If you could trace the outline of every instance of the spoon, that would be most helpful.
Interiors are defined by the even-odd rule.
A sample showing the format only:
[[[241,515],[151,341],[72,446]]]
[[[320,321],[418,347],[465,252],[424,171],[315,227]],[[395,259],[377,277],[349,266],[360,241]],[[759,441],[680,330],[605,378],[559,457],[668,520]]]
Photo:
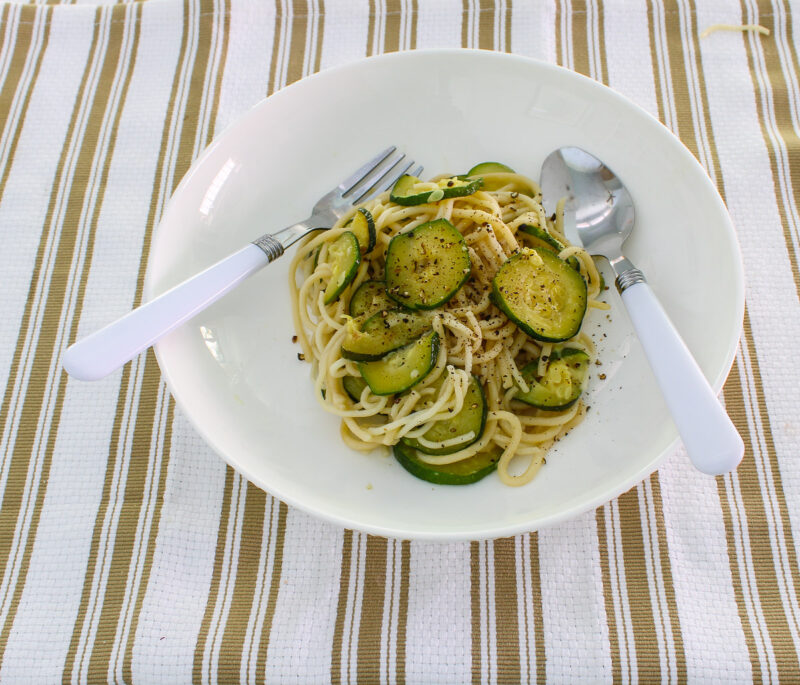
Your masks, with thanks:
[[[607,258],[616,275],[616,284],[688,454],[695,467],[706,474],[719,475],[734,470],[744,456],[743,442],[696,362],[640,271],[622,254],[622,247],[634,226],[634,206],[629,193],[615,174],[597,158],[577,147],[564,147],[553,152],[545,159],[541,174],[543,204],[548,215],[555,213],[557,201],[567,197],[565,208],[574,214],[578,240],[572,234],[567,236],[592,254]]]

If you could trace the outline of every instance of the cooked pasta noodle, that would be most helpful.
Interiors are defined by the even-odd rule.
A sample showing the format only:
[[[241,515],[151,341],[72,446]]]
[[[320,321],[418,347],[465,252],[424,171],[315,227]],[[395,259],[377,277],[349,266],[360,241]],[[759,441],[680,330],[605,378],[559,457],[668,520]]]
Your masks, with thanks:
[[[452,464],[492,449],[497,453],[499,478],[507,485],[518,486],[530,481],[545,462],[546,450],[583,419],[586,409],[581,400],[563,411],[543,411],[513,399],[517,390],[529,391],[521,367],[538,357],[541,373],[553,348],[580,348],[594,360],[595,350],[590,338],[582,332],[565,342],[542,343],[526,335],[490,299],[491,281],[506,260],[530,242],[532,236],[519,230],[524,224],[542,229],[565,246],[559,255],[563,260],[574,257],[587,284],[588,307],[608,308],[600,299],[602,281],[594,261],[581,247],[570,245],[564,233],[563,201],[553,216],[546,216],[538,184],[523,175],[508,173],[491,174],[493,191],[479,190],[468,196],[440,199],[413,206],[401,206],[391,201],[387,191],[364,205],[375,221],[376,247],[362,258],[354,279],[335,301],[325,305],[325,289],[332,272],[326,260],[329,246],[348,229],[346,225],[356,212],[355,208],[330,229],[313,234],[303,242],[292,260],[289,277],[294,323],[303,358],[311,364],[316,398],[324,410],[341,417],[341,440],[354,449],[368,451],[380,446],[392,446],[404,438],[413,438],[428,449],[454,448],[463,443],[468,445],[449,454],[418,454],[420,461],[432,465]],[[367,385],[355,402],[342,387],[345,376],[360,376],[358,364],[342,356],[341,346],[347,330],[349,300],[364,281],[385,278],[386,249],[393,237],[435,219],[448,219],[464,238],[472,265],[468,281],[442,306],[433,310],[432,325],[439,337],[438,356],[429,374],[410,389],[396,395],[375,395]],[[439,442],[423,437],[435,422],[448,419],[462,409],[473,373],[481,383],[488,407],[484,431],[477,440],[474,431]],[[427,184],[418,184],[418,189],[435,191],[438,178]]]

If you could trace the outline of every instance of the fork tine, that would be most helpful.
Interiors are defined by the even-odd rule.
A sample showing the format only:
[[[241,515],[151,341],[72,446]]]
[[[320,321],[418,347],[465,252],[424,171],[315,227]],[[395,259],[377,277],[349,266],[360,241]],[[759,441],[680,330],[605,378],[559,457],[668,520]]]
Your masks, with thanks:
[[[424,168],[421,164],[415,170],[411,172],[411,175],[416,177],[419,178]]]
[[[365,185],[361,190],[361,194],[356,198],[352,200],[354,204],[377,195],[394,185],[395,182],[413,166],[414,162],[410,161],[403,163],[403,158],[400,158],[387,170],[371,184]]]
[[[391,146],[381,152],[374,158],[361,167],[349,177],[340,183],[338,187],[341,191],[343,195],[348,193],[354,189],[362,180],[396,150],[396,146]]]

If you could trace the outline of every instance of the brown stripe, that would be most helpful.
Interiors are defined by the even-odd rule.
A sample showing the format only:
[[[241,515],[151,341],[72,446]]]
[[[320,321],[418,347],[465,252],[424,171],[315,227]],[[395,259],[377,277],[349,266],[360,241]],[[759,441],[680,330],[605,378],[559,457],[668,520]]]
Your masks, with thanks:
[[[123,657],[123,677],[126,682],[132,682],[131,664],[139,616],[149,582],[159,530],[171,448],[171,436],[175,402],[171,395],[167,393],[167,415],[166,432],[163,441],[161,470],[160,470],[153,516],[145,552],[145,558],[142,575],[138,586],[136,600],[132,608],[133,616],[130,630]],[[206,140],[206,145],[210,143],[218,110],[219,96],[226,60],[230,22],[229,1],[225,0],[222,8],[224,25],[223,30],[223,43],[215,87],[215,96],[212,103]],[[158,369],[151,364],[150,369]]]
[[[644,541],[638,495],[641,485],[618,498],[619,518],[622,541],[628,597],[636,651],[638,675],[643,682],[655,682],[668,674],[661,674],[660,655],[657,639],[657,619],[654,615],[648,574],[645,560]]]
[[[0,176],[0,199],[3,197],[27,112],[33,89],[38,77],[48,43],[51,24],[52,9],[21,6],[19,10],[20,16],[10,63],[6,78],[0,91],[0,121],[7,123],[14,100],[22,99],[16,127],[11,135],[8,150],[8,161]],[[41,15],[44,15],[43,35],[38,47],[35,57],[28,53],[34,48],[32,41],[33,28]],[[32,75],[24,93],[18,93],[24,69],[31,59],[35,60]],[[9,18],[11,5],[4,5],[0,22],[0,31],[5,31]]]
[[[377,29],[376,12],[377,14],[376,0],[369,0],[368,27],[367,32],[366,55],[372,57],[375,53],[375,38]]]
[[[493,541],[494,551],[494,579],[495,621],[497,636],[497,670],[498,682],[509,683],[519,682],[521,676],[517,587],[518,574],[522,572],[516,565],[516,547],[514,538],[504,538]]]
[[[357,643],[357,682],[377,682],[380,678],[381,637],[382,631],[384,599],[386,587],[387,539],[368,535],[366,543],[366,558],[359,633]]]
[[[768,516],[764,495],[769,496],[760,486],[754,460],[745,459],[733,477],[739,481],[745,508],[759,601],[762,607],[769,635],[778,663],[779,679],[784,680],[794,678],[800,666],[789,628],[789,621],[796,627],[795,619],[780,599],[778,574],[782,572],[782,561],[773,555],[769,539]],[[784,528],[784,541],[789,559],[789,570],[796,594],[800,585],[798,577],[797,564],[778,461],[770,430],[764,392],[748,312],[745,311],[743,340],[749,352],[750,363],[755,385],[753,390],[761,418],[761,425],[757,427],[766,445],[766,457],[770,465],[778,513]],[[719,167],[717,151],[712,137],[706,86],[699,59],[699,47],[694,12],[689,15],[691,37],[695,45],[698,72],[705,116],[701,123],[707,133],[715,174]],[[748,434],[747,420],[740,420],[738,427],[745,441],[747,453],[754,453],[758,446],[758,436]],[[745,40],[754,92],[758,89],[751,43]],[[763,133],[765,120],[758,96],[756,99]],[[767,79],[773,80],[772,73],[778,69],[768,67]],[[746,419],[748,409],[744,406],[739,419]],[[766,7],[764,14],[769,14],[772,8]],[[768,137],[764,137],[769,151]],[[740,387],[746,381],[739,379]],[[788,103],[784,102],[782,106],[788,108]],[[782,111],[788,116],[788,109]],[[754,670],[758,667],[753,663]]]
[[[409,40],[409,49],[413,50],[417,48],[417,38],[419,15],[418,0],[411,0],[412,13],[411,30],[411,34]]]
[[[258,651],[258,657],[256,665],[256,682],[266,682],[266,663],[268,654],[272,628],[282,576],[282,568],[288,508],[284,503],[273,499],[273,507],[278,506],[278,520],[274,543],[274,549],[273,564],[266,610],[261,628],[261,634]]]
[[[105,483],[90,550],[90,555],[79,609],[64,669],[65,678],[70,679],[82,628],[87,616],[89,597],[93,586],[102,529],[102,524],[107,512],[111,495],[111,476],[115,471],[120,446],[125,443],[128,426],[122,426],[122,418],[124,413],[131,382],[136,382],[131,377],[131,365],[126,365],[123,369],[122,380],[118,397],[116,417],[112,431]],[[154,189],[151,199],[143,242],[142,254],[134,299],[135,304],[141,303],[145,271],[154,227],[158,217],[159,197],[164,190],[160,185],[167,158],[166,146],[169,139],[170,123],[176,114],[177,96],[181,69],[178,69],[174,78],[163,129],[161,151],[157,163],[154,179]],[[149,386],[151,390],[158,387],[157,380],[154,384],[153,377],[158,374],[154,357],[150,351],[140,363],[145,364],[143,386]],[[184,21],[178,64],[184,64],[188,40],[188,23]],[[184,18],[188,11],[188,0],[184,4]]]
[[[95,188],[94,184],[83,182],[70,185],[62,232],[57,240],[58,249],[45,301],[41,330],[34,354],[33,368],[24,397],[18,437],[12,448],[12,462],[0,519],[4,531],[12,532],[18,516],[26,515],[19,507],[27,489],[24,475],[33,467],[36,426],[43,411],[48,411],[43,400],[50,389],[48,379],[52,357],[60,352],[56,347],[60,318],[65,304],[72,260],[78,245],[75,227],[79,224],[86,194]],[[26,321],[20,330],[24,336],[30,316],[43,257],[45,241],[50,230],[58,189],[74,178],[88,179],[91,173],[100,133],[100,121],[108,105],[116,67],[120,56],[122,24],[115,29],[112,24],[111,37],[105,49],[98,81],[89,112],[90,124],[84,131],[72,179],[65,175],[65,153],[59,163],[59,169],[48,209],[47,226],[39,251],[26,312]],[[34,500],[30,531],[24,545],[19,576],[13,589],[12,608],[3,627],[0,643],[5,646],[23,588],[45,492],[63,401],[66,378],[62,374],[56,379],[55,404],[41,467],[40,486],[34,485]],[[71,339],[82,306],[94,238],[119,116],[119,109],[113,123],[111,144],[97,183],[98,193],[89,223],[88,246],[82,272],[78,274],[78,286],[75,316],[67,325],[66,338]],[[99,48],[99,27],[96,25],[90,54],[94,55]],[[74,112],[66,140],[74,139],[76,132]],[[84,85],[81,90],[79,101],[87,95]],[[7,550],[7,540],[4,534],[2,550]],[[7,562],[13,564],[17,560],[12,557]],[[19,370],[15,368],[12,375],[16,376]],[[85,73],[91,68],[89,60]],[[0,421],[5,423],[6,415]]]
[[[745,596],[743,584],[749,584],[749,580],[739,572],[739,554],[737,550],[735,530],[738,526],[738,513],[731,509],[728,497],[733,498],[733,491],[729,482],[735,476],[731,474],[717,479],[717,485],[726,533],[727,545],[732,582],[738,611],[750,659],[753,682],[763,682],[766,674],[762,673],[756,642],[762,639],[758,625],[751,621]],[[752,451],[749,447],[750,443],[744,406],[741,378],[735,365],[725,385],[723,394],[725,399],[726,410],[746,444],[745,456],[740,467],[752,460]]]
[[[555,14],[553,30],[555,37],[555,58],[557,63],[561,66],[567,66],[566,49],[566,38],[563,34],[561,24],[563,16],[562,5],[563,0],[557,0],[555,3]]]
[[[399,600],[399,605],[397,613],[397,619],[398,623],[397,632],[396,657],[396,685],[404,685],[406,681],[405,667],[406,655],[407,628],[411,548],[409,541],[405,540],[400,543],[401,555],[401,564]]]
[[[130,458],[115,538],[105,542],[112,550],[111,563],[98,628],[98,636],[116,634],[126,590],[129,583],[138,521],[146,502],[145,490],[149,472],[156,468],[150,459]],[[188,105],[185,112],[173,182],[183,176],[199,150],[195,149],[196,132],[199,125],[200,103],[205,93],[203,88],[209,57],[210,45],[216,19],[213,14],[203,13],[198,6],[195,10],[199,15],[199,37],[189,93]],[[149,352],[144,359],[144,372],[137,406],[131,410],[135,419],[130,455],[149,455],[156,418],[157,399],[162,387],[161,373],[153,354]],[[91,654],[89,677],[93,680],[105,677],[113,641],[98,639],[94,646],[90,646]],[[156,482],[163,485],[169,459],[169,445],[159,445],[162,455],[160,470],[155,473]],[[155,507],[160,510],[163,488],[156,492]],[[166,411],[172,399],[165,392]],[[98,517],[98,526],[102,526],[102,519]]]
[[[538,533],[531,533],[529,537],[530,541],[530,555],[529,559],[532,590],[532,606],[527,609],[533,613],[536,668],[535,679],[537,683],[542,684],[547,683],[546,670],[546,658],[541,579]]]
[[[282,51],[282,40],[281,42],[282,31],[285,27],[288,21],[288,17],[283,10],[282,5],[287,0],[275,0],[275,26],[274,30],[267,91],[268,96],[282,86],[277,83],[281,76],[278,71],[280,55]]]
[[[772,91],[770,99],[778,129],[773,133],[786,143],[786,158],[793,195],[788,201],[794,200],[796,206],[800,184],[800,175],[797,162],[797,152],[800,141],[794,128],[788,86],[778,50],[773,8],[770,3],[763,0],[758,2],[758,16],[751,19],[769,29],[771,38],[759,42],[763,55],[769,83]],[[787,255],[790,262],[796,293],[800,296],[800,269],[798,265],[798,255],[793,244],[787,200],[780,186],[778,152],[768,132],[772,126],[767,123],[768,117],[761,100],[766,96],[756,77],[756,69],[751,39],[744,38],[753,88],[757,95],[754,99],[757,108],[764,144],[769,156],[776,199],[780,198],[777,204],[780,215]],[[800,73],[797,69],[797,58],[790,28],[791,22],[791,10],[785,7],[787,22],[787,45],[795,76]],[[743,3],[743,13],[747,11]]]
[[[730,379],[739,386],[740,393],[733,398],[730,406],[733,414],[744,419],[738,427],[745,442],[747,458],[740,464],[734,476],[738,479],[745,511],[751,555],[755,572],[757,599],[761,607],[777,662],[780,682],[789,681],[800,671],[800,667],[789,624],[793,620],[790,609],[782,600],[778,576],[781,566],[780,559],[773,554],[767,506],[764,499],[767,495],[760,483],[755,459],[750,457],[757,450],[762,451],[758,445],[759,436],[751,433],[745,416],[749,413],[742,386],[743,378]],[[776,470],[774,444],[767,428],[762,424],[760,431],[767,448],[766,458],[772,463],[772,468]],[[752,363],[755,355],[748,314],[745,318],[743,344],[747,344]],[[788,539],[787,552],[791,564],[796,565],[792,541]],[[785,506],[782,489],[776,484],[778,506]],[[757,376],[755,392],[763,397],[763,390],[760,386],[760,380]],[[759,406],[762,418],[766,416],[766,408]],[[760,404],[760,397],[755,400]]]
[[[482,571],[480,563],[480,546],[484,542],[470,542],[470,573],[471,583],[470,587],[471,609],[472,666],[472,684],[481,685],[481,668],[482,664],[481,649],[483,633],[482,628],[481,603],[481,584],[480,580]]]
[[[663,514],[663,504],[660,487],[660,482],[656,473],[650,479],[655,517],[658,549],[661,573],[663,580],[663,588],[666,600],[672,638],[675,646],[677,676],[678,682],[687,682],[685,653],[672,573],[666,534],[666,526]]]
[[[478,5],[478,43],[477,47],[481,49],[496,50],[494,30],[495,26],[495,4],[494,0],[479,0]]]
[[[346,614],[350,580],[350,571],[353,553],[353,531],[345,530],[342,544],[339,592],[331,653],[331,683],[338,684],[342,682],[342,664],[343,646],[348,636],[344,636],[344,625]]]
[[[599,79],[603,84],[608,84],[609,79],[606,48],[605,45],[605,28],[604,5],[603,0],[596,0],[596,11],[598,15],[597,24],[597,39],[599,43],[600,64],[599,65],[600,70]]]
[[[211,109],[209,115],[209,124],[205,138],[204,147],[209,145],[212,141],[215,135],[215,124],[217,117],[219,106],[220,94],[224,75],[228,52],[228,47],[230,32],[230,19],[231,9],[230,0],[223,0],[220,12],[220,18],[222,22],[222,44],[220,48],[220,58],[213,90],[214,95],[211,105]]]
[[[247,658],[243,651],[245,635],[255,600],[253,592],[258,580],[259,562],[266,550],[261,548],[264,535],[265,517],[268,503],[264,491],[248,483],[238,557],[231,560],[231,566],[237,569],[227,621],[218,628],[217,633],[222,635],[219,651],[221,656],[217,671],[210,674],[211,680],[217,679],[225,683],[239,683],[242,660]]]
[[[217,545],[209,592],[204,615],[200,627],[194,653],[192,680],[198,682],[204,681],[204,654],[208,641],[214,639],[211,629],[211,625],[220,594],[224,592],[228,581],[229,569],[224,568],[225,564],[225,551],[228,538],[233,538],[238,509],[242,504],[241,499],[247,495],[247,491],[240,495],[240,477],[231,469],[227,467],[223,496]]]
[[[572,13],[571,17],[572,39],[572,51],[573,69],[582,74],[593,78],[595,75],[591,73],[589,57],[589,37],[587,32],[589,17],[586,5],[586,0],[572,0]]]
[[[385,0],[386,9],[385,14],[384,48],[384,52],[395,52],[403,48],[400,43],[400,37],[402,25],[404,21],[402,0]]]
[[[291,84],[303,77],[303,56],[305,48],[306,34],[309,22],[313,21],[314,17],[305,11],[305,7],[300,5],[306,5],[302,0],[293,0],[293,14],[289,33],[291,54],[288,65],[286,81],[285,85]]]
[[[616,683],[621,682],[621,661],[620,640],[625,638],[617,633],[617,625],[619,618],[616,614],[613,599],[612,575],[616,575],[615,569],[616,563],[609,542],[613,532],[606,527],[606,513],[610,518],[614,515],[610,504],[597,510],[595,516],[597,528],[598,544],[603,585],[606,616],[609,633],[610,653],[612,664],[612,680]]]
[[[157,486],[150,540],[145,553],[142,576],[139,586],[135,603],[132,609],[132,619],[130,631],[123,657],[123,680],[128,683],[133,682],[132,666],[133,650],[141,609],[149,582],[155,551],[157,535],[160,526],[163,495],[165,491],[168,469],[162,465],[158,486]],[[165,434],[163,440],[163,458],[165,464],[171,450],[172,440],[172,432],[175,404],[171,397],[167,401],[167,416],[165,426]]]

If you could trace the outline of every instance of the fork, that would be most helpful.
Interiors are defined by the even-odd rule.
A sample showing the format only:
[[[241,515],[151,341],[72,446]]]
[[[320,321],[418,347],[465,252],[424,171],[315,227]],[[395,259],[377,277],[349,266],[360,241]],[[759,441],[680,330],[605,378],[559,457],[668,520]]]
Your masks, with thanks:
[[[75,343],[66,350],[62,362],[65,372],[80,380],[98,380],[108,375],[176,328],[235,288],[247,278],[278,258],[293,244],[313,231],[330,228],[353,207],[388,189],[415,164],[392,146],[381,152],[317,201],[310,217],[275,233],[263,235],[246,246],[98,331]],[[418,166],[411,174],[418,177],[423,168]]]

